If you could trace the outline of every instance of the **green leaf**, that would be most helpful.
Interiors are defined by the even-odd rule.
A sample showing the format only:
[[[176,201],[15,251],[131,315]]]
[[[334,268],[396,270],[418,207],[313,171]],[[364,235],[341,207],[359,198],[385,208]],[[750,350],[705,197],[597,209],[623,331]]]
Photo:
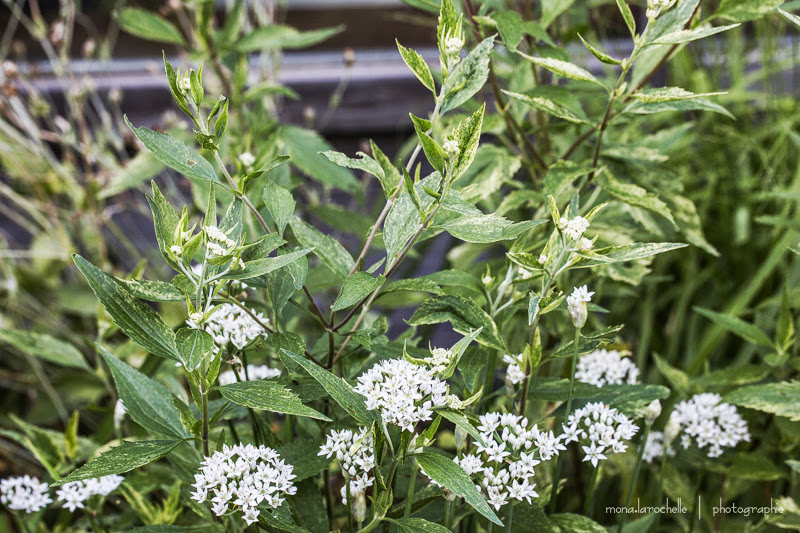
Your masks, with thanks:
[[[690,380],[690,384],[694,386],[705,387],[730,387],[744,385],[753,383],[763,380],[769,373],[769,369],[761,365],[742,365],[740,366],[730,367],[711,372],[702,376],[695,377]]]
[[[519,54],[529,61],[550,71],[559,76],[579,81],[591,82],[605,88],[604,84],[588,71],[571,63],[557,59],[548,57],[535,57],[519,52]]]
[[[174,243],[174,234],[179,222],[178,215],[153,181],[151,182],[152,196],[147,196],[147,200],[153,216],[155,234],[159,247],[161,253],[166,262],[178,270],[177,265],[171,260],[167,251]]]
[[[321,446],[325,441],[325,439],[313,439],[300,437],[277,449],[282,459],[294,466],[293,473],[296,477],[295,482],[301,481],[318,474],[330,466],[331,459],[318,455]]]
[[[523,35],[524,29],[523,21],[521,15],[517,12],[513,10],[503,10],[492,15],[492,18],[496,24],[497,29],[503,42],[509,50],[515,51]]]
[[[649,103],[635,102],[627,106],[623,111],[624,113],[641,114],[651,114],[670,111],[709,111],[721,114],[735,120],[735,116],[722,106],[705,98],[700,97],[691,99]]]
[[[408,192],[403,191],[399,196],[391,208],[384,225],[384,241],[387,252],[387,258],[393,258],[401,252],[410,238],[417,232],[421,225],[420,217],[412,199]],[[423,186],[433,189],[437,189],[442,176],[438,173],[434,173],[422,180],[414,186],[421,203],[420,207],[424,210],[428,210],[435,199],[424,192]]]
[[[455,238],[472,243],[490,243],[502,240],[513,240],[533,227],[547,222],[547,220],[537,220],[515,223],[505,218],[494,215],[481,215],[479,216],[469,216],[461,217],[446,223],[442,227]]]
[[[647,192],[647,190],[637,185],[629,183],[624,183],[618,180],[609,172],[606,170],[596,176],[596,181],[604,191],[621,201],[627,204],[645,209],[664,217],[668,220],[675,226],[675,222],[667,205],[654,194]]]
[[[719,17],[738,22],[743,22],[756,19],[773,13],[775,9],[784,4],[784,0],[723,0],[718,10],[713,16]]]
[[[672,366],[664,359],[654,352],[653,356],[658,370],[673,389],[677,390],[681,395],[685,395],[688,393],[689,385],[689,378],[687,374],[681,370]]]
[[[586,124],[587,120],[575,114],[571,110],[550,98],[543,96],[533,96],[502,90],[507,95],[526,104],[535,110],[544,112],[566,121],[578,124]]]
[[[608,64],[616,65],[618,66],[622,64],[622,61],[615,58],[607,54],[589,43],[578,33],[578,36],[584,45],[597,59],[603,63]]]
[[[102,346],[98,345],[98,350],[111,370],[119,395],[125,406],[125,410],[136,423],[156,435],[161,437],[186,438],[190,436],[181,421],[180,416],[173,403],[172,394],[167,388],[131,367],[116,357]]]
[[[544,28],[548,28],[556,18],[568,9],[574,4],[575,0],[542,0],[541,4],[542,8],[542,13],[540,23]]]
[[[719,313],[710,310],[695,306],[693,309],[699,314],[711,320],[715,323],[751,343],[771,348],[775,347],[769,336],[756,326],[731,315]]]
[[[476,152],[478,148],[485,109],[485,102],[477,111],[470,116],[459,123],[452,134],[453,139],[458,143],[459,151],[454,160],[451,162],[449,174],[447,178],[450,183],[454,182],[464,175],[474,160]]]
[[[779,8],[778,7],[777,11],[788,20],[797,26],[800,27],[800,17],[797,16],[793,14],[787,12]]]
[[[233,271],[225,275],[225,279],[243,280],[261,276],[279,269],[299,260],[314,250],[311,248],[305,248],[274,257],[271,257],[245,262],[245,268],[240,270]]]
[[[148,11],[141,9],[128,7],[122,10],[116,18],[122,29],[128,33],[144,39],[164,43],[175,44],[186,47],[186,43],[179,30],[170,22],[160,16]]]
[[[55,364],[68,367],[89,370],[89,368],[80,352],[73,345],[46,334],[32,332],[13,329],[0,329],[0,341],[11,345],[23,352]]]
[[[406,279],[398,280],[389,284],[385,285],[381,292],[381,295],[399,291],[409,291],[426,292],[438,295],[442,295],[445,293],[438,284],[426,278],[410,278]]]
[[[632,37],[636,36],[636,27],[635,20],[632,13],[630,8],[625,0],[616,0],[617,5],[620,11]]]
[[[223,397],[239,405],[261,410],[307,417],[327,421],[332,421],[328,417],[303,404],[299,397],[277,382],[270,380],[258,380],[239,382],[219,387],[218,388]]]
[[[680,44],[704,38],[715,34],[720,33],[739,26],[741,24],[732,24],[732,25],[713,27],[709,25],[705,25],[699,26],[690,30],[681,30],[662,35],[649,44],[667,44],[669,45]]]
[[[331,309],[334,311],[345,309],[357,303],[368,296],[382,284],[386,279],[382,276],[376,277],[366,272],[355,272],[345,280],[342,286],[340,294]]]
[[[106,274],[79,255],[74,254],[73,259],[79,269],[86,279],[95,294],[115,322],[128,337],[154,355],[184,363],[177,349],[174,333],[152,309],[137,299],[130,290],[115,281],[113,277]]]
[[[287,190],[272,181],[267,181],[264,188],[262,196],[265,206],[276,224],[278,228],[278,233],[283,236],[285,228],[295,211],[295,202],[291,193]]]
[[[281,151],[291,156],[292,164],[301,171],[320,183],[354,193],[361,193],[361,186],[350,171],[331,162],[320,154],[333,149],[326,141],[314,131],[294,126],[283,125],[276,131],[276,138]]]
[[[74,471],[64,478],[50,484],[56,486],[70,482],[101,477],[114,474],[121,474],[156,461],[169,453],[183,441],[179,440],[155,440],[153,441],[125,441],[119,446],[112,448],[93,461]]]
[[[141,151],[132,158],[122,167],[112,172],[109,181],[105,186],[98,194],[98,198],[103,199],[109,198],[137,186],[146,181],[154,178],[163,171],[164,165],[151,154],[146,151]]]
[[[504,343],[499,334],[497,326],[488,314],[472,300],[461,296],[449,295],[432,297],[420,305],[407,323],[412,326],[450,322],[454,330],[465,335],[470,334],[470,330],[474,330],[483,327],[481,333],[476,340],[481,344],[500,350],[507,350]]]
[[[538,315],[539,311],[539,306],[541,298],[535,292],[531,292],[528,307],[528,325],[532,325]]]
[[[383,171],[383,177],[379,176],[380,181],[384,194],[387,199],[392,195],[399,185],[403,178],[401,174],[397,169],[392,162],[378,146],[373,140],[370,140],[372,154],[376,161],[381,167]]]
[[[435,412],[444,418],[452,422],[457,426],[465,430],[477,442],[481,444],[485,444],[480,433],[464,414],[459,411],[448,408],[436,408]]]
[[[439,524],[434,523],[421,518],[407,518],[395,519],[387,518],[387,520],[397,525],[399,529],[400,533],[450,533],[449,529]]]
[[[681,248],[688,246],[683,243],[634,243],[636,244],[614,247],[608,247],[595,250],[592,255],[592,259],[583,259],[577,263],[573,268],[582,268],[604,264],[610,264],[637,260],[645,258],[661,253]]]
[[[185,301],[186,294],[180,289],[171,283],[156,280],[152,281],[148,280],[127,280],[115,277],[115,280],[126,287],[138,298],[155,302],[180,302]]]
[[[210,163],[202,156],[181,141],[169,135],[156,132],[144,127],[136,128],[128,120],[126,115],[124,120],[133,133],[158,160],[189,178],[205,181],[212,181],[227,188],[228,185],[220,181]]]
[[[363,152],[356,152],[360,159],[353,159],[340,152],[331,150],[320,153],[330,161],[341,167],[361,170],[377,177],[381,180],[384,178],[384,172],[382,167],[373,159],[368,155]]]
[[[334,27],[308,31],[299,31],[295,28],[279,24],[272,24],[259,27],[245,35],[233,44],[233,48],[239,53],[258,52],[266,50],[291,49],[306,48],[319,43],[343,31],[345,27],[342,25]]]
[[[412,120],[418,140],[424,151],[426,158],[434,169],[441,174],[443,174],[446,155],[443,149],[427,132],[431,130],[431,125],[430,121],[417,117],[412,114],[409,114]],[[410,178],[406,180],[409,184]]]
[[[355,264],[354,260],[347,250],[336,240],[330,236],[322,233],[297,217],[293,217],[289,222],[295,236],[301,245],[312,248],[315,255],[327,266],[335,273],[345,278],[349,275]]]
[[[212,336],[204,330],[188,328],[182,328],[176,334],[176,343],[178,350],[186,363],[186,370],[191,371],[196,369],[205,362],[209,361],[213,353],[214,345],[214,340]]]
[[[379,413],[373,411],[367,411],[365,404],[365,398],[351,387],[346,381],[303,357],[283,348],[283,354],[303,368],[323,387],[333,400],[347,412],[360,424],[370,426],[374,421],[381,425]]]
[[[798,400],[800,396],[800,381],[783,382],[748,386],[737,389],[727,394],[723,398],[726,402],[756,410],[786,417],[793,421],[800,421],[800,404]]]
[[[489,56],[493,47],[494,35],[485,39],[475,47],[465,59],[459,63],[456,67],[448,76],[442,89],[442,101],[441,114],[456,108],[468,100],[482,88],[488,78],[489,70]]]
[[[645,89],[632,94],[631,98],[643,103],[659,103],[680,100],[693,99],[728,94],[724,92],[702,93],[694,93],[679,87],[661,87],[657,88]]]
[[[412,49],[405,48],[396,40],[397,46],[404,61],[409,68],[426,88],[430,89],[435,95],[436,91],[434,81],[430,69],[425,61],[419,53]]]
[[[549,516],[549,520],[564,531],[571,533],[608,533],[604,527],[587,517],[581,515],[569,513],[554,514]]]
[[[462,498],[482,515],[495,524],[502,526],[503,525],[478,491],[473,483],[461,467],[447,457],[432,453],[421,453],[414,456],[424,473],[445,488]]]

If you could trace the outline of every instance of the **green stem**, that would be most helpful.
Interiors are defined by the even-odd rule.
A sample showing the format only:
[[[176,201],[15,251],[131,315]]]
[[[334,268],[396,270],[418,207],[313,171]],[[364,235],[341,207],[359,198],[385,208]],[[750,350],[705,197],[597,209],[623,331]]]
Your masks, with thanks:
[[[509,503],[508,508],[506,515],[506,519],[505,530],[506,533],[511,533],[512,528],[513,516],[513,503]]]
[[[643,457],[651,426],[652,425],[646,422],[642,440],[639,447],[637,462],[631,480],[627,495],[622,518],[618,526],[617,532],[622,533],[622,530],[627,518],[627,508],[631,506],[633,495],[643,461]]]
[[[448,530],[452,530],[452,521],[453,513],[454,501],[447,501],[445,505],[445,510],[444,525]]]
[[[594,491],[601,467],[600,463],[596,468],[594,468],[591,476],[586,498],[583,509],[583,515],[588,517],[592,507]]]
[[[564,422],[566,423],[569,417],[571,410],[574,391],[575,374],[576,370],[579,347],[580,334],[581,328],[575,328],[574,343],[570,379],[570,386],[564,416]],[[563,460],[564,454],[559,454],[554,473],[553,478],[552,492],[550,502],[550,513],[554,513],[556,508],[559,481]]]
[[[410,516],[412,508],[416,480],[417,476],[418,466],[417,461],[412,459],[413,463],[406,501],[404,513],[404,518],[408,518]]]
[[[201,394],[202,416],[202,431],[201,435],[204,457],[208,457],[210,455],[209,450],[209,445],[208,441],[209,435],[209,423],[208,400],[207,392],[201,383]]]
[[[352,505],[350,480],[345,476],[346,490],[346,495],[347,503],[346,505],[347,511],[348,529],[350,533],[353,533]]]
[[[689,532],[690,533],[694,531],[700,510],[699,501],[700,497],[700,493],[705,472],[705,468],[703,466],[698,474],[697,483],[695,489],[693,498],[694,506],[690,521]]]

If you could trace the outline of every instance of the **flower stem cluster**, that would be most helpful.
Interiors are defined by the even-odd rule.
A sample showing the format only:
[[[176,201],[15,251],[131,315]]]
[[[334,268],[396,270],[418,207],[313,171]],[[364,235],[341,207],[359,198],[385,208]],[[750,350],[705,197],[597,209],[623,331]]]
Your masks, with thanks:
[[[552,431],[547,432],[539,430],[538,425],[528,426],[528,419],[517,415],[493,412],[481,416],[478,428],[482,442],[474,442],[475,451],[455,460],[467,474],[477,481],[476,486],[486,496],[489,503],[498,510],[511,499],[531,501],[531,497],[539,497],[534,490],[535,485],[532,481],[535,466],[558,455],[559,451],[566,449],[562,442],[563,436],[554,436]]]
[[[248,525],[257,522],[260,512],[258,506],[263,502],[272,509],[277,508],[283,503],[285,495],[293,495],[297,490],[292,481],[296,476],[292,474],[293,466],[285,463],[274,449],[263,446],[243,445],[239,444],[232,447],[226,445],[202,462],[200,472],[196,474],[192,499],[200,503],[210,500],[213,513],[218,516],[239,510]]]

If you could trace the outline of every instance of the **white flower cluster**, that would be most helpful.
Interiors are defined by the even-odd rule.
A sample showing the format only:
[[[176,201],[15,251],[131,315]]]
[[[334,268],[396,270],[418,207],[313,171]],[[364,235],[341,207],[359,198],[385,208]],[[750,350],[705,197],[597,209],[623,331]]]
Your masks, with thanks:
[[[208,225],[202,227],[208,238],[206,245],[206,248],[212,258],[227,255],[232,248],[236,246],[236,242],[231,239],[224,232],[214,225]]]
[[[248,365],[246,373],[242,367],[238,372],[239,380],[237,380],[236,374],[234,370],[229,370],[220,374],[218,379],[220,385],[227,385],[235,383],[238,381],[255,381],[278,377],[282,374],[279,369],[272,368],[266,365]]]
[[[359,383],[355,386],[355,390],[366,397],[366,407],[370,410],[380,410],[384,422],[400,426],[403,430],[414,431],[414,426],[419,422],[431,420],[433,407],[449,405],[447,384],[436,377],[432,369],[416,365],[403,359],[393,359],[379,362],[358,378]]]
[[[260,511],[257,507],[264,501],[270,508],[278,508],[284,500],[284,495],[293,495],[297,490],[292,481],[296,476],[292,474],[293,466],[285,463],[274,449],[263,446],[243,445],[239,444],[232,447],[226,445],[202,462],[200,471],[195,477],[193,500],[203,504],[209,497],[212,504],[211,509],[217,517],[239,508],[247,525],[257,522]]]
[[[244,152],[238,157],[239,161],[244,167],[249,168],[255,164],[256,160],[255,156],[249,152]]]
[[[203,329],[214,338],[215,346],[215,353],[231,345],[240,350],[259,337],[267,338],[267,333],[256,320],[241,308],[233,304],[224,304],[215,310],[209,318],[205,321]],[[198,323],[199,317],[192,315],[187,321],[188,326],[195,329],[201,329]],[[258,312],[252,311],[262,323],[266,323],[270,320]]]
[[[510,414],[492,412],[481,416],[478,428],[483,443],[475,442],[476,452],[454,459],[466,473],[477,480],[476,487],[486,495],[489,504],[498,510],[511,499],[531,501],[531,497],[538,497],[531,479],[534,475],[534,467],[558,454],[559,450],[565,450],[561,436],[557,437],[551,432],[540,431],[536,425],[529,428],[527,418]]]
[[[583,236],[583,235],[590,225],[589,221],[585,217],[577,216],[571,219],[563,217],[559,220],[559,227],[564,235],[566,235],[571,241],[579,241]]]
[[[607,459],[605,453],[623,453],[627,448],[625,441],[632,439],[639,429],[629,418],[615,409],[607,406],[600,402],[587,404],[582,408],[571,413],[564,427],[564,436],[567,443],[574,441],[580,444],[585,455],[583,461],[590,461],[595,468],[601,459]]]
[[[456,36],[446,38],[445,45],[445,52],[449,55],[453,55],[458,54],[464,45],[464,41],[460,38]]]
[[[643,460],[649,463],[663,456],[666,451],[667,456],[675,456],[675,450],[670,446],[666,446],[666,450],[665,449],[664,432],[656,431],[650,431],[645,446],[643,454]]]
[[[567,302],[568,312],[576,327],[583,327],[588,317],[587,303],[590,302],[594,292],[589,292],[587,286],[586,285],[579,287],[575,287],[571,295],[567,297]]]
[[[629,357],[623,357],[618,351],[601,349],[587,354],[580,358],[577,364],[575,377],[578,381],[600,387],[607,385],[636,384],[639,372],[638,368]]]
[[[453,358],[453,352],[444,348],[434,348],[431,352],[431,357],[426,358],[423,360],[428,367],[432,370],[434,374],[439,374],[445,371]]]
[[[525,376],[522,366],[523,354],[519,354],[514,356],[507,354],[503,355],[503,362],[508,365],[506,372],[506,380],[507,384],[516,385],[522,382]]]
[[[721,396],[714,393],[695,394],[691,399],[678,404],[670,416],[670,422],[679,424],[681,428],[681,443],[685,449],[690,447],[694,441],[700,449],[708,447],[707,457],[715,458],[720,456],[723,452],[723,448],[735,447],[739,442],[750,442],[750,436],[747,424],[733,405],[721,402]]]
[[[0,501],[10,509],[16,511],[23,511],[27,513],[33,513],[45,508],[49,504],[53,501],[48,493],[49,487],[47,483],[39,481],[37,477],[33,477],[26,475],[24,476],[7,478],[0,481]]]
[[[100,496],[105,497],[117,488],[124,481],[124,477],[117,475],[102,476],[103,477],[71,482],[66,483],[60,487],[56,494],[57,500],[61,502],[63,507],[68,509],[72,512],[79,508],[84,508],[84,503],[93,496]]]
[[[669,8],[674,2],[674,0],[648,0],[647,3],[646,17],[650,20],[657,18],[660,13],[665,10]]]
[[[343,472],[350,485],[350,493],[352,498],[356,498],[360,494],[364,493],[368,487],[373,486],[374,478],[369,473],[375,468],[374,444],[373,435],[369,428],[363,426],[358,432],[347,429],[338,431],[333,430],[328,434],[326,443],[322,445],[318,454],[329,458],[334,457],[339,461]],[[347,504],[347,487],[343,486],[340,491],[343,503]]]

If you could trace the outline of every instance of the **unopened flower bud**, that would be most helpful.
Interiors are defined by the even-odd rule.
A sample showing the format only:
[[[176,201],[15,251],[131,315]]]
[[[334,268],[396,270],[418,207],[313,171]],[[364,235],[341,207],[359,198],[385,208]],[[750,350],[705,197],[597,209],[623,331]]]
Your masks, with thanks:
[[[463,47],[464,42],[461,38],[457,37],[449,37],[445,42],[445,51],[447,55],[457,55]]]
[[[540,254],[540,255],[538,258],[538,260],[539,264],[543,265],[547,263],[548,259],[548,256],[544,254]]]
[[[361,523],[365,520],[366,516],[366,500],[364,491],[362,490],[355,495],[351,494],[351,497],[353,500],[351,508],[352,512],[353,518],[357,523]]]
[[[647,424],[651,424],[660,416],[661,412],[661,405],[660,401],[656,399],[651,402],[647,407],[645,411],[644,417]]]
[[[591,297],[595,292],[588,292],[587,286],[583,286],[574,288],[573,292],[567,299],[568,312],[576,328],[582,328],[585,324],[588,317],[588,310],[587,303],[591,301]]]
[[[447,489],[443,489],[443,495],[445,499],[449,502],[454,502],[457,496],[457,495]]]
[[[493,280],[493,278],[489,275],[487,275],[482,278],[482,283],[487,286],[490,285]]]
[[[460,151],[458,141],[453,139],[445,142],[443,148],[449,157],[453,158],[459,155]]]
[[[667,423],[664,430],[664,446],[668,447],[675,438],[677,437],[681,430],[681,426],[680,422],[676,419],[671,417]]]

